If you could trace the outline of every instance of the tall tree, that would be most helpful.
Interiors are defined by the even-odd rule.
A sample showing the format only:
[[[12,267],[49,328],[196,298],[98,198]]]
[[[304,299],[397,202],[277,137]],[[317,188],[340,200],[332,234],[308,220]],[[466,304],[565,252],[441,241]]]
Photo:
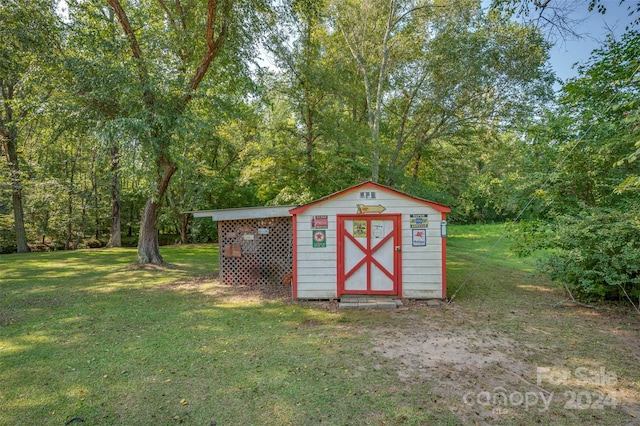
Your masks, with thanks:
[[[414,8],[414,2],[408,2],[403,9],[397,0],[367,0],[363,2],[357,2],[335,3],[333,12],[335,24],[342,35],[350,52],[360,72],[366,101],[367,121],[371,134],[371,179],[376,183],[379,178],[380,154],[381,149],[380,134],[380,125],[383,99],[386,93],[386,87],[392,41],[395,34],[403,26],[402,18]]]
[[[495,13],[485,14],[476,6],[444,11],[430,19],[426,26],[421,19],[413,24],[414,28],[428,27],[428,35],[419,31],[414,39],[422,42],[414,44],[415,54],[405,60],[404,66],[393,74],[385,106],[391,130],[390,139],[395,139],[387,164],[387,184],[402,178],[410,163],[414,169],[425,162],[424,150],[429,144],[484,139],[490,144],[504,128],[511,126],[518,128],[535,116],[536,109],[552,99],[551,88],[553,77],[546,64],[548,57],[548,45],[537,30],[514,23],[503,23]]]
[[[0,56],[0,87],[1,91],[0,106],[0,137],[2,149],[11,178],[12,194],[12,202],[17,249],[21,253],[29,251],[24,220],[23,197],[23,185],[21,177],[19,152],[20,124],[31,111],[28,99],[35,89],[29,84],[28,79],[43,71],[43,59],[51,56],[51,50],[57,34],[56,27],[55,2],[46,0],[28,1],[9,1],[0,2],[0,45],[2,49]]]
[[[546,66],[548,45],[534,28],[501,21],[496,14],[484,14],[477,0],[461,0],[446,2],[420,0],[404,2],[393,0],[368,0],[364,2],[335,3],[332,9],[333,21],[358,69],[366,104],[367,120],[371,135],[372,180],[384,179],[388,184],[399,182],[409,165],[420,166],[414,159],[423,157],[426,146],[439,140],[458,137],[471,132],[487,134],[486,128],[496,128],[526,118],[537,104],[550,100],[552,76]]]
[[[147,115],[148,135],[152,148],[155,165],[155,189],[148,199],[142,217],[138,247],[138,263],[164,264],[159,251],[159,244],[156,224],[158,215],[158,206],[176,169],[176,165],[170,154],[172,131],[175,124],[159,122],[156,114],[162,107],[157,92],[150,87],[151,81],[147,63],[152,61],[144,53],[126,12],[118,0],[107,0],[113,9],[128,40],[131,54],[138,72],[138,81],[142,89],[142,104]],[[178,96],[171,100],[171,106],[178,115],[182,114],[226,39],[231,9],[233,5],[232,1],[223,2],[208,0],[206,12],[206,26],[205,30],[206,48],[197,67],[192,71],[190,79]],[[164,2],[159,1],[173,30],[179,33],[187,31],[187,14],[179,1],[176,5],[175,12],[179,21],[175,20],[172,13]],[[182,62],[182,68],[177,68],[181,79],[185,78],[189,51],[183,48],[177,52]]]
[[[157,222],[160,203],[177,168],[173,147],[180,134],[185,114],[216,59],[220,63],[215,76],[220,80],[224,74],[238,71],[238,58],[253,35],[253,29],[244,26],[252,23],[251,15],[261,8],[257,2],[251,2],[258,9],[252,9],[248,3],[234,0],[208,0],[206,4],[178,1],[171,4],[163,0],[138,4],[108,0],[109,12],[95,3],[87,14],[87,4],[80,2],[71,5],[72,12],[83,14],[85,20],[80,31],[87,31],[91,22],[87,15],[105,21],[113,15],[120,29],[120,35],[113,40],[102,39],[103,47],[118,53],[124,65],[121,76],[104,73],[97,67],[93,68],[97,78],[107,82],[119,103],[114,114],[127,128],[132,138],[140,142],[151,176],[151,187],[141,220],[138,247],[138,263],[164,264],[159,249]],[[85,95],[89,100],[104,101],[104,95],[87,86]],[[223,53],[223,46],[228,46],[227,53]]]

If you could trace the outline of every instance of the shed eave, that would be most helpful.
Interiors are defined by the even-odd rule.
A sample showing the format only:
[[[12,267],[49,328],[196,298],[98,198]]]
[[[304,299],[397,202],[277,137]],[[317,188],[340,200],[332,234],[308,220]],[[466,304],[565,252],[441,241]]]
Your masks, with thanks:
[[[195,218],[211,217],[213,221],[223,221],[249,219],[262,219],[280,217],[288,217],[292,215],[288,212],[297,206],[293,205],[288,205],[286,206],[277,206],[255,207],[236,208],[209,210],[205,210],[186,212],[193,214]]]

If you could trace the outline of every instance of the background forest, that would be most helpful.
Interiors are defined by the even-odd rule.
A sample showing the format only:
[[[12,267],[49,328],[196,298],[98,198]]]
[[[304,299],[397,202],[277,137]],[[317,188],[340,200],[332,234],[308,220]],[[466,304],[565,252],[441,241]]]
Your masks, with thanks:
[[[213,223],[193,220],[186,211],[250,206],[304,203],[369,179],[452,207],[452,223],[508,222],[520,253],[546,249],[545,267],[551,276],[583,299],[640,298],[640,200],[639,33],[632,25],[620,39],[609,39],[571,81],[557,82],[549,66],[550,33],[541,23],[563,30],[554,1],[496,0],[490,5],[473,0],[316,0],[100,1],[0,0],[0,132],[3,161],[0,171],[0,250],[5,253],[45,249],[137,245],[139,263],[162,263],[160,244],[213,241]],[[602,2],[595,0],[588,5],[597,13],[607,13]],[[639,15],[640,3],[626,2],[631,14]]]

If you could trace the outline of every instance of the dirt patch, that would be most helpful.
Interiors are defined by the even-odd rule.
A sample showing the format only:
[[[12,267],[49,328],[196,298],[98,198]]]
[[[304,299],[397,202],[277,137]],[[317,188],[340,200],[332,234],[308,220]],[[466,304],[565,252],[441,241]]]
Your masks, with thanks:
[[[16,323],[22,320],[22,315],[18,311],[13,309],[9,310],[10,309],[4,310],[0,309],[0,326],[8,326]]]
[[[519,402],[520,395],[529,397],[529,403],[533,406],[534,394],[542,409],[543,397],[547,402],[551,393],[531,382],[535,379],[535,370],[525,362],[529,350],[516,342],[489,330],[466,330],[446,331],[432,321],[422,319],[409,330],[384,330],[381,337],[373,340],[374,348],[372,353],[399,363],[398,378],[409,385],[414,382],[427,380],[434,383],[433,390],[465,424],[491,424],[510,414],[509,395],[514,395],[515,403]]]
[[[538,350],[546,349],[535,342],[515,340],[476,321],[470,321],[469,312],[459,306],[435,308],[412,304],[413,316],[406,324],[399,322],[392,327],[375,330],[370,357],[384,360],[380,363],[395,369],[399,380],[409,388],[419,382],[429,382],[438,398],[433,404],[444,404],[465,424],[483,425],[504,424],[530,424],[532,416],[544,424],[640,424],[637,389],[613,376],[608,377],[603,367],[582,362],[578,369],[564,365],[572,355],[570,351],[558,354],[557,364],[540,361]],[[532,325],[522,325],[526,329],[532,329]],[[510,315],[518,315],[514,310]],[[451,318],[459,320],[457,324]]]

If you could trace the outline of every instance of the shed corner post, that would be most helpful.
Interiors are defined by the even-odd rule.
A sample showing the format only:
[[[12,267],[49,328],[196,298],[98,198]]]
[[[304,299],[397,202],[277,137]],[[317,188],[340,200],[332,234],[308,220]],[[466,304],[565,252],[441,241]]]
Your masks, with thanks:
[[[297,246],[297,214],[293,213],[292,216],[292,231],[293,235],[292,248],[292,259],[293,263],[292,268],[292,299],[297,300],[298,296],[297,279],[298,275],[297,266]]]
[[[218,221],[217,223],[218,241],[218,252],[219,250],[218,257],[219,267],[218,278],[220,283],[224,283],[224,247],[223,238],[222,234],[223,230],[222,222]],[[214,218],[212,216],[212,221],[216,222]]]
[[[442,271],[442,299],[446,299],[447,295],[447,283],[446,260],[446,243],[447,237],[441,233],[441,247],[442,267],[441,265]],[[446,221],[446,212],[441,212],[441,221]]]

